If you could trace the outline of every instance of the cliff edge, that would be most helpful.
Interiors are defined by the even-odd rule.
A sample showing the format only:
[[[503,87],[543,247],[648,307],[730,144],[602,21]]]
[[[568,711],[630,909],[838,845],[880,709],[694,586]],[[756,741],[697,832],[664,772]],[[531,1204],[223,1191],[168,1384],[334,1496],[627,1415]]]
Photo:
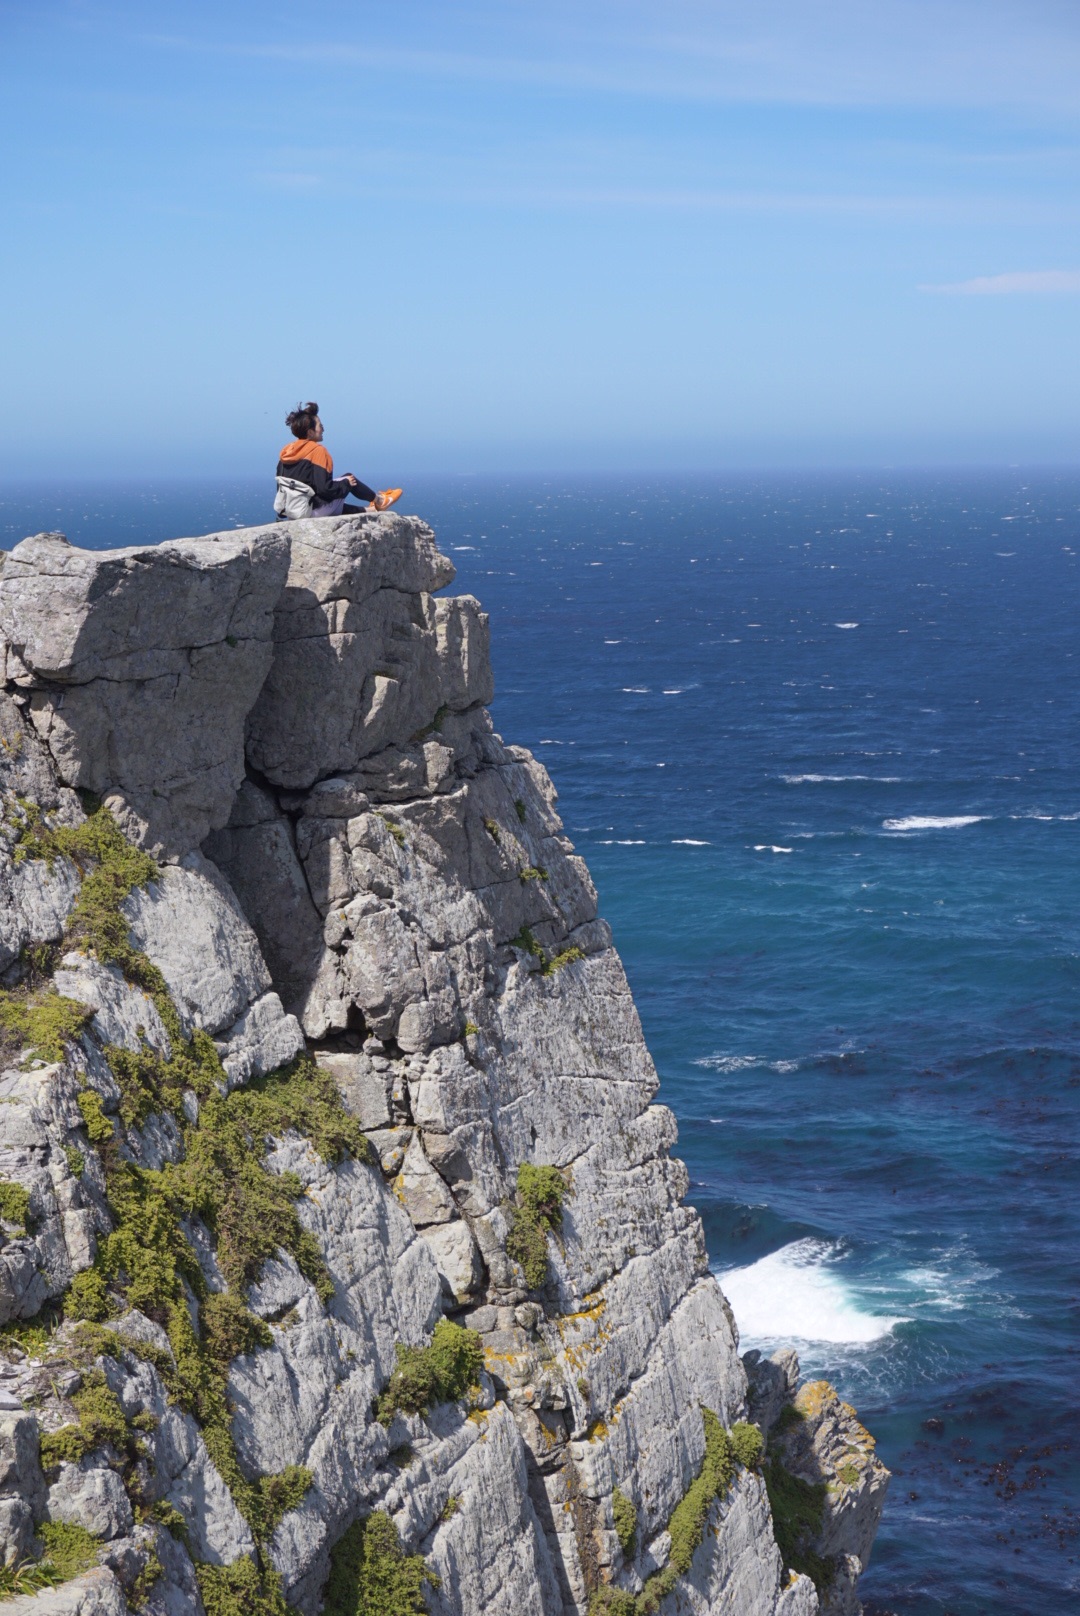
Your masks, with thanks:
[[[55,533],[24,540],[0,570],[0,1230],[0,1598],[34,1616],[247,1616],[432,1612],[434,1616],[850,1615],[888,1479],[857,1419],[824,1384],[801,1389],[791,1360],[741,1363],[731,1311],[708,1268],[702,1235],[630,993],[586,868],[562,832],[550,778],[530,754],[492,733],[488,619],[472,597],[435,597],[454,577],[424,522],[389,514],[281,524],[104,553],[77,550]]]

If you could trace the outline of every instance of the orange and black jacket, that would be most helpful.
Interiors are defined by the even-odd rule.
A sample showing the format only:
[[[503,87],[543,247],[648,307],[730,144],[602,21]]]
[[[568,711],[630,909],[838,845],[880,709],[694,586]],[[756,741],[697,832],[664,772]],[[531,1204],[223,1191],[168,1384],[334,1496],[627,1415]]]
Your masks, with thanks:
[[[333,458],[322,444],[306,439],[292,441],[283,448],[277,467],[276,476],[290,477],[311,487],[316,503],[328,503],[351,493],[352,485],[344,479],[333,479]]]

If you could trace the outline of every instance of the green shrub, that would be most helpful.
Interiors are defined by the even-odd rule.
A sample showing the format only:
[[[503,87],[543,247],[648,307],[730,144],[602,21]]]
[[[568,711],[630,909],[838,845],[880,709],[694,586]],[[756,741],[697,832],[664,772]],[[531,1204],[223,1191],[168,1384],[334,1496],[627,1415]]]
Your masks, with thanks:
[[[425,1610],[424,1585],[438,1588],[439,1580],[419,1555],[407,1555],[391,1517],[381,1510],[348,1528],[331,1552],[331,1569],[324,1593],[324,1616],[421,1616]]]
[[[0,1218],[7,1222],[18,1225],[25,1231],[28,1227],[30,1214],[30,1194],[22,1185],[8,1181],[0,1181]]]
[[[605,1586],[596,1591],[591,1598],[588,1607],[588,1616],[639,1616],[639,1600],[626,1590]]]
[[[589,1602],[589,1616],[655,1616],[662,1602],[676,1587],[679,1577],[689,1571],[694,1555],[702,1540],[709,1511],[715,1499],[726,1493],[734,1477],[736,1460],[734,1441],[728,1437],[715,1413],[702,1407],[705,1447],[701,1470],[673,1511],[667,1525],[671,1546],[668,1563],[661,1571],[650,1577],[639,1595],[608,1586],[598,1590]],[[616,1488],[613,1498],[617,1530],[625,1555],[630,1553],[619,1525],[620,1498],[625,1508],[621,1510],[625,1526],[637,1527],[632,1505]]]
[[[61,1061],[64,1057],[66,1044],[75,1042],[94,1012],[83,1004],[60,995],[53,989],[29,996],[10,991],[0,991],[0,1027],[23,1046],[29,1046],[33,1054],[46,1061]]]
[[[158,1580],[164,1575],[164,1568],[154,1549],[150,1549],[128,1596],[130,1609],[137,1612],[142,1610]]]
[[[519,821],[523,824],[526,822],[526,806],[523,798],[516,798],[514,804]]]
[[[628,1559],[633,1556],[637,1535],[637,1513],[633,1502],[616,1486],[613,1491],[612,1505],[615,1530],[624,1555]]]
[[[748,1469],[757,1469],[763,1451],[764,1441],[761,1431],[756,1425],[741,1421],[733,1426],[731,1432],[731,1443],[736,1461]]]
[[[248,1309],[237,1294],[230,1292],[208,1294],[201,1304],[200,1315],[207,1351],[217,1363],[227,1369],[232,1359],[242,1354],[272,1345],[273,1337],[268,1325]]]
[[[195,1572],[206,1616],[292,1616],[281,1592],[280,1579],[275,1572],[261,1569],[247,1556],[224,1566],[195,1562]]]
[[[546,1282],[548,1275],[547,1233],[556,1231],[561,1226],[563,1202],[567,1192],[566,1182],[557,1168],[523,1163],[518,1167],[517,1182],[518,1203],[512,1207],[506,1248],[508,1254],[524,1271],[528,1287],[533,1290],[540,1289]]]
[[[483,1351],[478,1333],[456,1325],[443,1317],[436,1324],[430,1345],[422,1348],[396,1345],[397,1365],[377,1403],[377,1419],[388,1426],[397,1411],[421,1415],[438,1404],[460,1400],[477,1381],[483,1365]]]
[[[511,941],[511,946],[536,958],[540,962],[539,973],[546,977],[553,975],[570,963],[585,958],[584,952],[578,945],[572,945],[549,957],[543,947],[528,926],[523,926],[520,931]]]
[[[77,1423],[69,1424],[52,1433],[42,1433],[40,1437],[41,1466],[47,1470],[63,1461],[75,1462],[96,1449],[108,1445],[123,1451],[128,1441],[127,1422],[118,1400],[100,1370],[92,1370],[84,1376],[82,1388],[70,1398],[78,1416]]]
[[[524,885],[534,881],[547,882],[549,878],[547,870],[542,867],[529,865],[523,868],[519,873],[519,878]]]
[[[173,1537],[186,1545],[188,1541],[188,1528],[186,1519],[178,1509],[166,1500],[158,1500],[150,1508],[151,1517],[168,1530]]]
[[[100,1269],[92,1268],[75,1275],[64,1299],[64,1314],[69,1319],[100,1323],[109,1317],[111,1310],[105,1278]]]
[[[680,1575],[689,1570],[694,1554],[701,1542],[708,1513],[713,1501],[728,1490],[734,1475],[734,1459],[732,1444],[715,1413],[707,1408],[702,1408],[705,1439],[705,1451],[701,1471],[673,1512],[668,1524],[671,1541],[670,1563]]]
[[[114,1137],[114,1125],[104,1112],[101,1096],[95,1090],[83,1090],[77,1094],[77,1104],[90,1141],[96,1145],[110,1144]]]
[[[70,1172],[76,1177],[81,1177],[85,1167],[85,1159],[83,1153],[76,1147],[67,1145],[64,1149],[66,1161]]]
[[[45,1522],[36,1529],[44,1547],[42,1559],[54,1567],[59,1581],[67,1581],[95,1565],[98,1557],[99,1541],[88,1531],[79,1525],[60,1522]]]
[[[298,1507],[313,1483],[312,1473],[303,1466],[291,1465],[280,1472],[261,1476],[257,1484],[260,1502],[258,1513],[259,1534],[263,1540],[268,1540],[287,1513]]]
[[[543,975],[550,976],[556,973],[568,965],[586,957],[584,951],[576,944],[560,951],[547,960],[542,971]]]

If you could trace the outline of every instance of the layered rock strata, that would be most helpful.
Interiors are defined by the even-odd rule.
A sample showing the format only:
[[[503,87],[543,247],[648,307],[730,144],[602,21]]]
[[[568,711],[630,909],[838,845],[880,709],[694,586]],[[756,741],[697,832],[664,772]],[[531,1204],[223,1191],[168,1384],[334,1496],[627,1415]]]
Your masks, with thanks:
[[[0,941],[6,1057],[0,1087],[0,1181],[9,1186],[0,1263],[0,1322],[11,1321],[0,1369],[0,1550],[7,1559],[34,1555],[49,1521],[88,1528],[100,1563],[55,1590],[15,1599],[13,1611],[201,1613],[212,1586],[217,1609],[318,1612],[353,1524],[382,1511],[430,1572],[426,1602],[435,1616],[553,1616],[595,1608],[808,1616],[820,1604],[813,1580],[785,1564],[774,1537],[765,1480],[749,1449],[730,1468],[677,1575],[683,1501],[706,1460],[704,1409],[729,1431],[752,1412],[732,1314],[707,1265],[704,1244],[635,1009],[587,870],[564,835],[547,773],[491,729],[487,618],[472,597],[434,598],[454,575],[422,521],[385,514],[276,525],[135,550],[84,552],[41,534],[5,557],[0,586],[5,685],[0,698]],[[244,1267],[224,1204],[183,1176],[233,1118],[243,1118],[259,1193],[288,1231]],[[424,1348],[441,1317],[478,1334],[484,1365],[468,1395],[410,1408],[386,1403],[401,1348]],[[116,1186],[134,1186],[170,1225],[174,1267],[145,1305],[122,1255],[127,1205]],[[824,1546],[855,1610],[854,1577],[869,1551],[886,1473],[868,1457],[856,1532]],[[129,861],[93,841],[105,823],[86,791],[101,799],[127,838]],[[812,1450],[821,1485],[837,1488],[835,1442]],[[546,1170],[547,1212],[529,1202],[530,1169]],[[204,1391],[192,1393],[191,1353],[203,1353]],[[265,1111],[277,1094],[297,1099],[293,1115]],[[90,885],[112,869],[112,898]]]

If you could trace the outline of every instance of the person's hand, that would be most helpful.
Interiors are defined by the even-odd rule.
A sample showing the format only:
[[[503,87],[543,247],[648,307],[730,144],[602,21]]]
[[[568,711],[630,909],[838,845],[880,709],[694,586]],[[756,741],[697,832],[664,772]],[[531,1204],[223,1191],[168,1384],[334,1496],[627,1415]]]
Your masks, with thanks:
[[[351,487],[355,488],[357,485],[357,480],[353,474],[346,474],[346,480]]]

